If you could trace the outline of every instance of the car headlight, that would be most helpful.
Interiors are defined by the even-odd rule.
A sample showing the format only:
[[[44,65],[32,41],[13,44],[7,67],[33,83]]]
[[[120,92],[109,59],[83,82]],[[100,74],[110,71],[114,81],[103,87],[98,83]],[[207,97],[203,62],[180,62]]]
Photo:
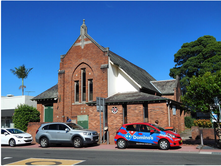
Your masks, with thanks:
[[[173,138],[177,137],[176,136],[172,134],[166,134],[169,136]]]
[[[15,137],[19,138],[20,139],[24,137],[20,136],[15,135]]]
[[[85,135],[92,135],[92,133],[84,132],[82,133]]]

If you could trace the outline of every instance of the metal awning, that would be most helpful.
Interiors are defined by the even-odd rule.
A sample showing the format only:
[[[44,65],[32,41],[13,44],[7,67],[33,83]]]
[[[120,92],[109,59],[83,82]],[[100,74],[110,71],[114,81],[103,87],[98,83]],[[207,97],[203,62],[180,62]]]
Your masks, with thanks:
[[[11,109],[7,110],[1,110],[1,117],[12,117],[14,113],[14,109]]]

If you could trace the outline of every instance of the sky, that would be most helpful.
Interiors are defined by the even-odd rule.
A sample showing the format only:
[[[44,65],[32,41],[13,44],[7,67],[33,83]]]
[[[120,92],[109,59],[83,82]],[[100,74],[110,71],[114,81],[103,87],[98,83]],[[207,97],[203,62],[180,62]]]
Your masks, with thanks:
[[[14,1],[1,1],[1,96],[7,96],[8,93],[17,96],[22,95],[22,90],[19,88],[23,81],[9,71],[24,64],[28,68],[33,68],[24,82],[25,88],[25,95],[36,96],[40,94],[58,83],[58,73],[60,60],[60,56],[66,53],[74,43],[80,34],[80,28],[85,18],[85,23],[88,29],[88,33],[96,42],[105,47],[109,47],[110,50],[145,70],[157,80],[167,80],[174,79],[169,76],[171,68],[175,67],[174,59],[174,55],[181,47],[185,43],[194,41],[205,35],[210,35],[215,37],[217,41],[221,41],[221,1],[175,1],[90,1],[68,1],[64,2],[60,1],[22,1],[18,2]]]

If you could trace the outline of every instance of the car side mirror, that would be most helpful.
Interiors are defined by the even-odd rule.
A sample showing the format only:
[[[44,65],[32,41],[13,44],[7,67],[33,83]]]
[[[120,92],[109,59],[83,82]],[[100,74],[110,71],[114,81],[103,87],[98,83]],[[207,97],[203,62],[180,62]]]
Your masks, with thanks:
[[[69,129],[67,128],[65,128],[66,133],[69,132]]]
[[[4,132],[4,135],[7,136],[9,134],[6,132]]]
[[[150,130],[150,133],[154,133],[154,130]]]

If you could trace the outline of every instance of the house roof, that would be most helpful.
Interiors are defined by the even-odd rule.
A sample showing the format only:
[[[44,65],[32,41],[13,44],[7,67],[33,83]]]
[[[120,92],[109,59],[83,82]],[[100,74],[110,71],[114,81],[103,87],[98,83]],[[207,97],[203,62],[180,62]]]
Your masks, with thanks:
[[[176,88],[177,84],[177,80],[175,79],[171,80],[159,81],[151,81],[152,84],[159,90],[161,94],[174,94],[174,88]]]
[[[126,93],[118,93],[114,95],[107,98],[106,98],[105,102],[108,103],[117,103],[115,102],[121,103],[128,102],[126,103],[130,102],[134,102],[134,103],[147,101],[151,102],[149,101],[154,101],[158,100],[159,101],[168,100],[168,98],[165,98],[160,96],[152,95],[147,93],[141,92],[130,92]]]
[[[42,93],[32,99],[33,100],[48,99],[57,98],[58,96],[58,84],[55,85]]]

